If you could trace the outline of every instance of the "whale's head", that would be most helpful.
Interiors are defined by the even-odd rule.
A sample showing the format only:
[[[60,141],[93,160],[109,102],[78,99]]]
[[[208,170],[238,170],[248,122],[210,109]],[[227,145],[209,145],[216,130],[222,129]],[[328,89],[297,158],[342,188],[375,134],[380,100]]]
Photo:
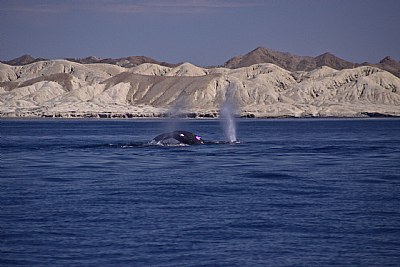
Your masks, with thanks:
[[[205,144],[205,142],[200,136],[190,132],[186,131],[173,131],[175,132],[164,133],[155,137],[153,140],[158,143],[166,144],[170,144],[179,143],[187,145],[198,145]]]

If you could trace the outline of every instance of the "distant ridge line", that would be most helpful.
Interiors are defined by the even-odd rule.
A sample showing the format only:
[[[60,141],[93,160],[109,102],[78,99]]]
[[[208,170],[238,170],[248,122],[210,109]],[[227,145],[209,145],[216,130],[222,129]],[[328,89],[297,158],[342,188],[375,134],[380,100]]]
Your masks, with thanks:
[[[274,64],[289,71],[310,71],[325,66],[338,70],[355,68],[361,66],[368,66],[377,67],[387,71],[400,78],[400,62],[395,60],[391,57],[387,56],[377,63],[371,63],[367,62],[361,63],[354,63],[340,58],[328,52],[315,57],[309,56],[300,56],[285,52],[276,51],[272,49],[262,47],[258,47],[244,55],[235,56],[230,59],[220,66],[231,69],[246,67],[256,64],[269,63]],[[116,65],[128,68],[134,67],[146,63],[150,63],[168,67],[177,67],[183,63],[175,63],[161,62],[149,57],[143,56],[132,56],[113,59],[113,58],[99,58],[92,56],[83,58],[64,58],[66,60],[83,64],[88,64],[103,63]],[[20,65],[25,65],[40,61],[45,61],[50,59],[40,58],[35,58],[30,55],[25,55],[8,61],[0,61],[2,63],[15,66]]]

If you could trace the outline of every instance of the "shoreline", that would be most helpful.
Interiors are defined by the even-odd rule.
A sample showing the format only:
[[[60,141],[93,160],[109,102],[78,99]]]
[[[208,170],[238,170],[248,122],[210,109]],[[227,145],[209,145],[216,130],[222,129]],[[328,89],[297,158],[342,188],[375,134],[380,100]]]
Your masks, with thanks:
[[[162,121],[171,120],[218,120],[222,119],[218,116],[213,117],[211,116],[191,116],[193,115],[186,116],[183,114],[179,116],[167,116],[166,114],[162,114],[159,116],[148,116],[144,115],[138,116],[119,116],[114,114],[113,116],[79,116],[81,115],[73,116],[4,116],[0,116],[0,120],[127,120],[125,121],[132,120],[158,120]],[[290,115],[282,116],[261,116],[235,115],[234,118],[244,120],[316,120],[320,119],[323,120],[330,120],[361,119],[359,120],[368,119],[400,119],[400,114],[398,115],[377,113],[368,113],[367,112],[354,116],[288,116]]]

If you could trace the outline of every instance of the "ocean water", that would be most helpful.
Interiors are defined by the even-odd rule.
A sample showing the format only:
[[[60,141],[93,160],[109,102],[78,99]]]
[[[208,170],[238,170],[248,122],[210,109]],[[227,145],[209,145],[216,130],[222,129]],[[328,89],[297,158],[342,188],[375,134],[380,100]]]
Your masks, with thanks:
[[[153,137],[163,132],[178,129],[193,131],[207,140],[226,141],[220,123],[215,120],[190,120],[174,121],[152,120],[1,120],[0,223],[0,266],[400,266],[400,119],[307,119],[251,120],[237,120],[237,144],[222,143],[199,146],[162,147],[147,144]]]

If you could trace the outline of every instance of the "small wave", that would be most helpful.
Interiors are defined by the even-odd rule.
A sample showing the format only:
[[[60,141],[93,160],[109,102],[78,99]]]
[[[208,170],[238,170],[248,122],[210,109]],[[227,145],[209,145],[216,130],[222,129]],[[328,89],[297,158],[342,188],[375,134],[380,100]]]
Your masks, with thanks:
[[[188,147],[192,145],[190,145],[178,142],[174,143],[167,143],[153,140],[149,142],[135,142],[123,143],[93,144],[89,144],[74,146],[69,146],[69,148],[82,149],[107,149],[111,148],[120,149],[137,148],[156,147]],[[240,141],[236,141],[232,142],[228,141],[207,141],[204,145],[200,145],[198,146],[211,145],[233,145],[242,144],[242,142]],[[196,146],[198,145],[193,145]]]
[[[206,141],[205,144],[208,145],[214,145],[227,144],[231,145],[242,144],[242,141],[237,140],[235,141]]]
[[[77,146],[74,148],[87,149],[97,149],[116,148],[127,148],[138,147],[142,147],[146,146],[147,143],[143,142],[134,142],[130,143],[117,143],[99,144],[89,144],[85,145]]]

